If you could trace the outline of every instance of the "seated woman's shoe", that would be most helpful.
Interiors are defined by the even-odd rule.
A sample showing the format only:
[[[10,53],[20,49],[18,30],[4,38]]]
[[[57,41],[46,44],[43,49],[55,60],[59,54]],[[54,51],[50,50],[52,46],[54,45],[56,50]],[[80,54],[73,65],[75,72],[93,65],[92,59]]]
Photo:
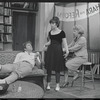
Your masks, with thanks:
[[[61,87],[62,88],[64,88],[69,85],[69,82],[65,82]]]

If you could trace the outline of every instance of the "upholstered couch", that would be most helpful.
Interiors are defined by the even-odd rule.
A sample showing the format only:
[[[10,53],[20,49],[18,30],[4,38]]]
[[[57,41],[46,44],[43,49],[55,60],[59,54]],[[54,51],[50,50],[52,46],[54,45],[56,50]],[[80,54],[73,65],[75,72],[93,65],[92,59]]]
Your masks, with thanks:
[[[28,76],[27,76],[23,78],[18,80],[25,81],[32,82],[38,85],[43,89],[45,88],[45,78],[46,74],[44,72],[43,67],[41,62],[41,66],[37,66],[39,67],[35,66],[35,68],[32,73]],[[0,51],[0,64],[2,65],[10,63],[14,63],[13,62],[17,53],[21,52],[19,51]],[[0,73],[0,78],[4,78],[8,76],[10,73],[8,73],[4,74]]]

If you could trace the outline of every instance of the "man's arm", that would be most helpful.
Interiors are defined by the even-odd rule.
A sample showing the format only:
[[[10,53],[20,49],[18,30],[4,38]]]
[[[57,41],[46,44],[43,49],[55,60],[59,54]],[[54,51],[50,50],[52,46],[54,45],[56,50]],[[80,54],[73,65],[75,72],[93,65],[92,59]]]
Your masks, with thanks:
[[[37,58],[35,62],[37,67],[40,68],[41,66],[41,62],[39,58]]]
[[[38,68],[40,68],[42,63],[41,64],[42,60],[41,62],[41,56],[39,52],[38,51],[37,56],[35,60],[35,63]]]

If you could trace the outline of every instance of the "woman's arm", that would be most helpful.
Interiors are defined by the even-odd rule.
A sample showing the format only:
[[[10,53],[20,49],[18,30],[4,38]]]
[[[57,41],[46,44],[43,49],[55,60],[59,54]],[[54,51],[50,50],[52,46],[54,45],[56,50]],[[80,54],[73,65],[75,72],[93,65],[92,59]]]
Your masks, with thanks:
[[[68,56],[69,52],[67,42],[66,38],[63,38],[62,41],[64,48],[65,53],[66,51],[65,58]]]
[[[47,43],[45,43],[43,47],[43,51],[46,51],[48,46],[51,44],[50,35],[50,31],[49,34],[47,38]]]
[[[47,43],[46,42],[44,46],[46,47],[50,45],[51,41],[50,39]]]
[[[74,45],[74,41],[72,41],[68,46],[68,48],[72,47]]]
[[[86,39],[81,37],[79,41],[73,46],[69,48],[69,51],[73,52],[77,51],[82,48],[85,44],[86,43]]]

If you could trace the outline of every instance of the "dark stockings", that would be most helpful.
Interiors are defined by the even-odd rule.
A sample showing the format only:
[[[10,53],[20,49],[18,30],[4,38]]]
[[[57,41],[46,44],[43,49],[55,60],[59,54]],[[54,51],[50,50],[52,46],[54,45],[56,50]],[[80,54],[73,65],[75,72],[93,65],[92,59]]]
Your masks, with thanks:
[[[61,82],[60,81],[60,72],[55,72],[56,82],[57,83]],[[51,82],[51,74],[50,72],[47,76],[47,82]]]

